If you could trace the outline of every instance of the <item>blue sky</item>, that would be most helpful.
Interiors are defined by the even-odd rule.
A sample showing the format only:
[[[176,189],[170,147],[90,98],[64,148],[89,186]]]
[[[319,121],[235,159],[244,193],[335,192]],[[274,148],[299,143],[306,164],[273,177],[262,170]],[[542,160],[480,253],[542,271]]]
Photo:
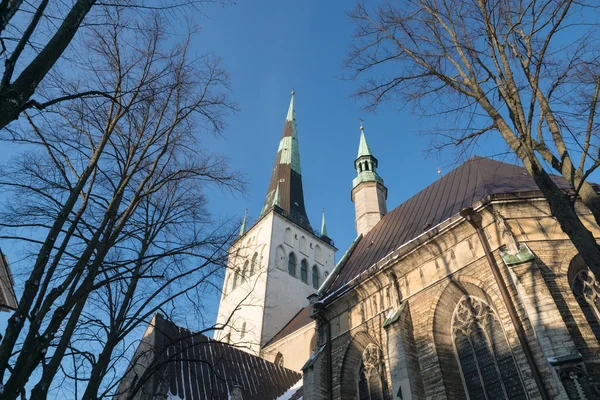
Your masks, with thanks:
[[[354,28],[346,13],[355,5],[352,1],[263,1],[244,1],[228,6],[208,6],[203,10],[207,16],[198,20],[201,32],[194,45],[198,52],[210,51],[222,57],[232,79],[232,96],[242,111],[228,119],[229,126],[222,137],[215,138],[206,143],[210,149],[228,154],[233,168],[241,170],[247,175],[250,185],[245,197],[235,197],[223,192],[209,193],[210,207],[215,216],[226,217],[233,215],[242,216],[247,207],[250,218],[255,218],[262,208],[289,103],[291,88],[296,90],[296,109],[305,200],[308,214],[314,228],[320,228],[321,209],[325,207],[329,233],[339,249],[337,260],[356,236],[354,224],[354,207],[350,197],[351,184],[355,174],[353,163],[358,150],[360,118],[364,119],[365,131],[372,151],[379,160],[379,172],[388,188],[388,209],[392,209],[437,179],[437,166],[447,173],[458,160],[454,153],[425,156],[430,139],[422,133],[434,129],[436,121],[420,119],[395,104],[384,105],[374,113],[363,111],[364,104],[350,96],[359,83],[344,79],[343,63]],[[504,150],[496,145],[486,154],[496,154]],[[486,155],[485,151],[477,151],[478,155]]]
[[[207,4],[189,19],[198,25],[200,32],[194,39],[193,50],[200,54],[209,52],[222,57],[224,66],[232,76],[231,97],[239,106],[240,112],[228,118],[228,127],[222,136],[208,137],[204,146],[209,150],[230,156],[232,168],[243,171],[248,178],[249,188],[245,196],[218,191],[208,192],[210,210],[216,218],[241,217],[247,207],[251,218],[256,218],[262,207],[289,103],[292,87],[296,92],[296,108],[305,199],[308,214],[314,228],[320,228],[321,209],[325,208],[329,234],[335,241],[339,258],[356,235],[354,224],[354,207],[350,197],[351,184],[355,174],[353,163],[357,152],[359,137],[359,117],[364,119],[365,131],[372,151],[379,160],[379,172],[388,188],[388,209],[392,209],[437,179],[437,166],[447,172],[458,162],[454,153],[425,157],[430,138],[422,133],[435,128],[436,120],[420,119],[395,104],[385,105],[373,113],[363,111],[364,104],[350,96],[359,83],[344,79],[343,62],[354,29],[347,15],[355,1],[322,1],[312,0],[294,1],[257,0],[241,1],[236,4]],[[206,301],[211,314],[204,317],[209,321],[215,321],[219,295],[213,293]],[[8,243],[2,243],[2,249],[12,261],[20,260],[18,247]],[[185,25],[182,20],[173,22],[173,40],[183,39],[179,27]],[[496,154],[504,148],[494,144],[488,152],[478,151],[479,155]],[[1,330],[9,314],[0,313]]]

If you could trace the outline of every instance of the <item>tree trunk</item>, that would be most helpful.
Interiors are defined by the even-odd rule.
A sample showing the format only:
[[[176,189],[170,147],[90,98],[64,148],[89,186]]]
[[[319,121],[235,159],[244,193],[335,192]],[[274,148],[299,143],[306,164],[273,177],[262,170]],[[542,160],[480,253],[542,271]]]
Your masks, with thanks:
[[[552,215],[556,218],[565,234],[567,234],[587,265],[595,275],[600,277],[600,248],[592,234],[584,225],[577,214],[570,200],[541,167],[525,162],[527,168],[549,204]]]

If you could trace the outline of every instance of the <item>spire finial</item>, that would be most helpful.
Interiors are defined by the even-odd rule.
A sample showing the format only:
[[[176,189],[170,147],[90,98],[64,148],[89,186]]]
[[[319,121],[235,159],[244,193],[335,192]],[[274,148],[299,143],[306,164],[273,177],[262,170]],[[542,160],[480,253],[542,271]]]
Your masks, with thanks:
[[[243,236],[246,232],[246,228],[247,220],[248,209],[246,208],[243,220],[238,237],[239,237]]]
[[[322,221],[321,230],[321,234],[322,238],[324,236],[328,237],[327,226],[326,228],[325,211],[323,207],[322,212]]]
[[[289,107],[286,119],[288,121],[295,121],[295,104],[294,106],[295,91],[296,90],[292,89],[291,94],[291,98]]]
[[[360,130],[363,131],[364,129],[363,122],[364,122],[362,118],[359,118],[360,124]]]
[[[437,172],[440,178],[442,178],[443,174],[442,176],[442,172],[440,168],[438,166],[437,168]]]

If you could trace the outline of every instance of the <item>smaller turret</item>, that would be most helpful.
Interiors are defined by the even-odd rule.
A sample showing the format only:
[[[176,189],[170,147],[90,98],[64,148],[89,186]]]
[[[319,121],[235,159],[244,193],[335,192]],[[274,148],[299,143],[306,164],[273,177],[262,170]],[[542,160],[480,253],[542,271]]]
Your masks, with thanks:
[[[358,176],[353,181],[353,186],[351,194],[351,198],[355,205],[356,230],[359,235],[368,233],[381,219],[387,212],[387,207],[386,203],[387,195],[387,189],[384,185],[384,180],[377,174],[378,161],[372,154],[364,133],[364,128],[361,120],[360,133],[360,140],[358,154],[354,164]]]

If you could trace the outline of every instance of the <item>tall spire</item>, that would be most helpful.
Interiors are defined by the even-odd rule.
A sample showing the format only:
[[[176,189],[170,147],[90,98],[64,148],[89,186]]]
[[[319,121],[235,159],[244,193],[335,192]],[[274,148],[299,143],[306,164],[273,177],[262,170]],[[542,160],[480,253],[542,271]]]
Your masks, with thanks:
[[[247,217],[248,209],[246,209],[245,212],[243,220],[238,237],[240,237],[244,235],[246,231]]]
[[[383,180],[376,171],[378,165],[378,161],[372,154],[366,138],[362,119],[361,118],[360,133],[360,138],[357,158],[354,163],[357,172],[357,176],[353,181],[353,187],[354,187],[363,182],[373,181],[383,184]]]
[[[387,195],[387,189],[384,185],[383,179],[377,174],[378,161],[373,155],[369,147],[367,142],[363,124],[361,119],[358,155],[354,163],[357,174],[353,181],[353,187],[351,193],[351,198],[355,205],[355,217],[357,233],[363,235],[369,232],[383,217],[387,212],[387,207],[386,203]]]
[[[328,237],[328,234],[326,225],[325,214],[324,209],[322,209],[322,215],[321,232],[321,236],[325,236]]]
[[[285,122],[282,136],[280,141],[272,174],[263,209],[262,214],[266,213],[274,206],[277,200],[279,206],[283,211],[284,215],[297,224],[312,231],[305,209],[304,203],[301,172],[295,108],[295,93],[293,90]]]

